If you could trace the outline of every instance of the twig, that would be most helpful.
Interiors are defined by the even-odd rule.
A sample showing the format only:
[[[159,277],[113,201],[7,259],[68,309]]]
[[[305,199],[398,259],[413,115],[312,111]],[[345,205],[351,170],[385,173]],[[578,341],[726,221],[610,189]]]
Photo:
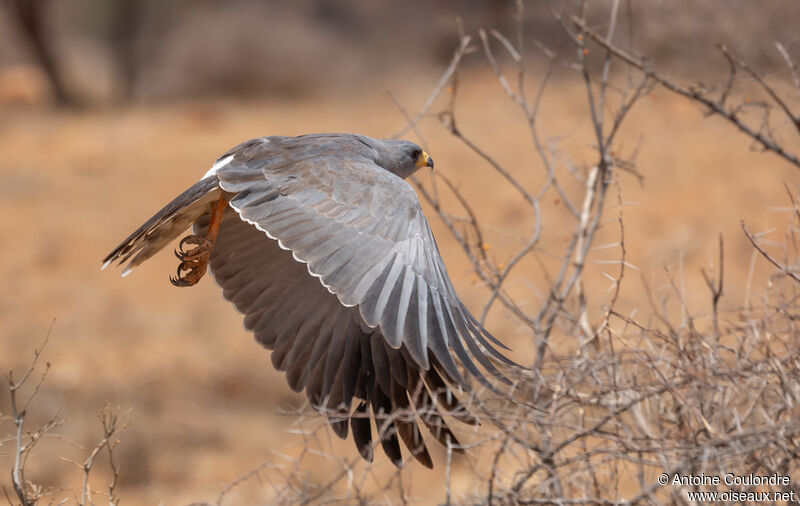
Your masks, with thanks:
[[[583,20],[573,16],[571,21],[599,45],[630,65],[638,69],[670,91],[679,94],[704,105],[712,112],[724,118],[758,143],[766,150],[773,152],[800,169],[800,159],[795,155],[787,151],[779,144],[773,141],[743,122],[737,115],[735,111],[730,111],[718,102],[705,96],[695,89],[689,89],[671,81],[653,70],[641,60],[632,56],[621,49],[607,42],[599,35],[588,27]]]
[[[800,132],[800,115],[795,115],[782,98],[762,77],[761,75],[754,70],[746,63],[733,57],[729,52],[725,45],[719,45],[721,51],[740,68],[749,74],[767,93],[792,122],[798,132]]]
[[[112,440],[112,438],[120,427],[120,418],[119,413],[111,410],[107,403],[104,407],[97,415],[103,430],[103,436],[99,443],[94,447],[90,454],[81,466],[83,473],[83,482],[81,490],[81,498],[79,504],[82,506],[89,504],[93,504],[92,497],[92,491],[89,482],[90,474],[98,454],[105,449],[107,453],[109,461],[109,466],[112,472],[112,479],[108,486],[108,497],[110,506],[116,506],[119,502],[119,498],[116,493],[116,488],[119,477],[119,469],[114,459],[113,451],[119,443],[117,439]],[[127,424],[123,421],[121,427],[123,430],[127,428]]]
[[[459,65],[464,55],[467,53],[471,39],[469,36],[463,36],[460,41],[458,48],[455,52],[450,64],[442,75],[420,111],[415,115],[407,125],[392,135],[392,138],[397,138],[403,135],[410,130],[414,129],[416,125],[428,112],[437,98],[444,89]]]
[[[778,51],[784,59],[791,73],[793,79],[794,85],[800,95],[800,72],[798,72],[798,67],[787,50],[780,42],[776,42],[776,47]]]
[[[788,266],[782,264],[769,254],[758,242],[756,238],[750,231],[742,220],[740,224],[745,234],[753,246],[760,254],[777,268],[784,274],[787,275],[796,281],[800,283],[800,276],[791,270],[790,270]]]
[[[705,269],[701,269],[701,273],[712,295],[712,300],[713,322],[716,336],[721,336],[719,324],[718,306],[722,295],[723,287],[723,278],[724,272],[723,268],[724,264],[724,252],[722,235],[720,233],[719,238],[719,270],[716,282],[706,273]]]
[[[15,428],[15,443],[14,462],[11,473],[12,479],[12,485],[19,500],[26,506],[36,504],[41,495],[40,487],[27,483],[25,476],[25,464],[30,453],[43,434],[54,428],[62,422],[56,418],[53,418],[33,433],[29,433],[29,441],[24,444],[23,439],[24,425],[28,407],[37,394],[51,366],[49,362],[46,363],[45,369],[31,393],[20,408],[17,397],[17,393],[24,385],[30,376],[35,370],[39,359],[50,338],[56,320],[53,320],[45,335],[43,342],[34,352],[34,356],[27,370],[18,381],[14,380],[13,370],[8,372],[6,378],[9,390],[12,418]],[[28,487],[32,489],[29,494]]]
[[[218,506],[222,506],[222,502],[225,496],[233,490],[233,489],[254,476],[258,476],[261,471],[267,468],[272,468],[276,465],[270,461],[263,462],[257,467],[249,471],[226,485],[219,492],[215,504]]]

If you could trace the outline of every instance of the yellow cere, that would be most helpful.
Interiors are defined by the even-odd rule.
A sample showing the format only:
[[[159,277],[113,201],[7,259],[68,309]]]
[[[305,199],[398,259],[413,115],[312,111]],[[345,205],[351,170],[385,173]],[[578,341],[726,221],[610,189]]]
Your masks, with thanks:
[[[416,163],[417,168],[418,167],[423,167],[427,165],[430,158],[428,154],[424,151],[422,151]]]

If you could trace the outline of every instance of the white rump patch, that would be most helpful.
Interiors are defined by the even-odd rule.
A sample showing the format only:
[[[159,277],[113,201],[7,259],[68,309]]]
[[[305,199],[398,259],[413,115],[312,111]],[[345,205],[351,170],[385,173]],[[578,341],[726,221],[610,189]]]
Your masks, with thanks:
[[[222,167],[228,164],[234,157],[233,153],[224,158],[218,161],[209,169],[201,179],[201,180],[206,178],[212,175],[215,175],[218,170]]]

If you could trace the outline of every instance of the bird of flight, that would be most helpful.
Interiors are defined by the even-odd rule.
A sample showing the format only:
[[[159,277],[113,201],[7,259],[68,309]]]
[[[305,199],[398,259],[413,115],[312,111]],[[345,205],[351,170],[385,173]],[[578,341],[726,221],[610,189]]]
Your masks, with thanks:
[[[467,424],[478,423],[452,393],[469,387],[460,367],[483,384],[490,385],[478,365],[500,381],[508,382],[488,357],[514,366],[497,348],[507,349],[470,314],[454,290],[416,194],[405,179],[423,166],[433,168],[433,160],[418,145],[402,140],[380,140],[353,134],[317,134],[294,137],[261,137],[243,143],[223,154],[203,177],[138,228],[104,259],[103,268],[114,262],[127,263],[123,276],[192,227],[194,233],[183,238],[175,252],[180,262],[171,283],[179,287],[193,286],[209,269],[225,296],[244,316],[244,325],[270,353],[273,365],[285,373],[291,389],[305,391],[313,407],[326,413],[336,434],[346,439],[349,427],[358,450],[370,462],[373,456],[372,420],[378,429],[380,445],[396,466],[403,462],[398,436],[417,460],[429,468],[433,465],[417,422],[421,421],[438,441],[459,451],[458,442],[442,416],[442,411]]]

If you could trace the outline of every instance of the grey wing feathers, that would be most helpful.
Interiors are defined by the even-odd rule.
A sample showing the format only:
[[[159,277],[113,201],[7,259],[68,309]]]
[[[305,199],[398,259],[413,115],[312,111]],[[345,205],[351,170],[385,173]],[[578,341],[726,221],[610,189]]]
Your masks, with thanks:
[[[241,217],[293,252],[295,259],[308,265],[308,271],[346,306],[357,306],[364,321],[369,327],[379,327],[393,349],[403,345],[421,370],[429,368],[429,351],[437,358],[450,380],[460,385],[465,383],[450,353],[450,349],[479,381],[486,382],[473,360],[500,379],[504,379],[484,354],[481,347],[500,360],[507,360],[483,337],[487,334],[466,311],[455,293],[413,189],[400,178],[357,156],[318,156],[299,163],[286,163],[285,157],[262,153],[262,157],[243,162],[236,159],[217,171],[221,187],[234,195],[230,204]]]
[[[294,259],[292,254],[239,218],[234,212],[229,210],[224,216],[216,245],[212,252],[210,267],[215,279],[223,288],[223,294],[245,315],[244,324],[266,348],[273,350],[271,357],[276,368],[285,372],[290,386],[296,391],[305,390],[313,406],[326,412],[336,433],[343,438],[347,436],[349,420],[357,447],[365,458],[372,459],[371,419],[381,435],[380,444],[395,464],[402,464],[398,435],[419,461],[429,467],[433,466],[413,414],[418,411],[423,412],[422,422],[439,438],[446,434],[454,445],[459,444],[442,417],[440,408],[469,423],[477,423],[476,419],[463,417],[465,410],[432,368],[422,381],[419,368],[402,347],[398,350],[391,348],[380,330],[365,326],[356,307],[346,307],[314,278],[308,275],[306,266]],[[196,232],[204,233],[209,218],[205,215],[195,225]],[[351,413],[354,399],[361,399],[358,408]]]

